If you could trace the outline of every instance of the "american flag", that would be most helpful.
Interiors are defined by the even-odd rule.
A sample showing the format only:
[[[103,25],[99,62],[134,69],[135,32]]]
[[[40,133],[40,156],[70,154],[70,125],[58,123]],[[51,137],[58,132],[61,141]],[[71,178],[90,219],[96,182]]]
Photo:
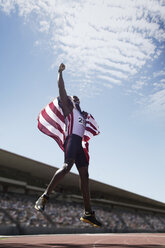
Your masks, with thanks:
[[[59,97],[57,97],[51,102],[39,113],[38,120],[38,127],[40,131],[47,135],[51,137],[56,141],[60,148],[64,151],[65,133],[65,120],[61,106],[60,107]],[[86,126],[84,135],[82,141],[82,145],[86,156],[89,163],[89,140],[94,136],[99,134],[99,128],[95,120],[91,114],[88,114],[86,121]]]

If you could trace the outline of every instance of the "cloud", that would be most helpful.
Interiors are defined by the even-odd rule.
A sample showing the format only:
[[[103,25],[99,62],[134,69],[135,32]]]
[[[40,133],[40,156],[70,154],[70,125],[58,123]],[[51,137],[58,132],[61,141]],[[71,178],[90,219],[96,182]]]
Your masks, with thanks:
[[[138,90],[142,89],[145,84],[145,82],[143,81],[136,81],[136,83],[132,85],[132,89],[137,90]]]
[[[41,32],[45,32],[48,33],[50,26],[49,22],[45,21],[40,21],[40,27],[39,31]]]
[[[98,93],[100,85],[111,88],[115,86],[125,85],[126,80],[130,82],[130,87],[127,91],[141,92],[148,84],[147,79],[143,80],[142,79],[146,65],[152,69],[152,62],[159,58],[164,48],[163,43],[165,40],[165,33],[163,28],[165,23],[165,8],[163,1],[155,0],[125,0],[127,1],[119,0],[98,0],[94,1],[90,0],[70,1],[65,0],[61,2],[60,0],[40,0],[36,1],[30,0],[25,1],[19,0],[0,0],[0,9],[8,14],[16,12],[29,24],[35,26],[37,32],[41,32],[47,34],[47,43],[52,51],[56,56],[52,66],[57,66],[62,60],[67,66],[68,73],[74,76],[79,85],[80,92],[94,87]],[[151,92],[146,95],[146,101],[151,107],[158,106],[158,97],[162,96],[162,92],[158,91],[152,95]],[[157,81],[152,84],[154,89],[158,89]],[[94,86],[92,82],[93,76],[95,77]],[[160,77],[165,75],[160,71]],[[157,77],[156,71],[152,76]],[[38,40],[36,44],[41,43]]]
[[[133,85],[131,91],[130,89],[130,93],[134,93],[134,87],[136,90],[136,94],[139,90],[140,94],[139,95],[140,97],[136,100],[140,106],[140,108],[137,114],[149,119],[150,120],[157,120],[158,122],[165,123],[165,76],[164,69],[161,69],[157,71],[154,71],[151,75],[147,77],[148,76],[141,77],[141,81],[136,81],[136,84]],[[140,91],[144,86],[145,90],[144,89],[142,94],[141,91]]]
[[[121,80],[115,79],[116,78],[111,78],[107,76],[99,75],[98,78],[103,79],[110,82],[110,83],[118,85],[121,85]],[[106,84],[105,83],[105,85],[106,85]],[[110,88],[111,88],[111,87],[110,86]]]
[[[160,77],[164,76],[165,78],[165,67],[163,70],[155,71],[153,74],[154,79],[156,77]]]
[[[154,117],[156,116],[160,118],[161,117],[165,117],[164,115],[165,111],[165,88],[163,89],[161,89],[154,93],[149,95],[145,100],[144,109],[144,113],[153,115],[154,113]]]
[[[154,91],[161,90],[159,89],[164,89],[165,87],[165,68],[162,69],[158,71],[153,72],[153,87]]]

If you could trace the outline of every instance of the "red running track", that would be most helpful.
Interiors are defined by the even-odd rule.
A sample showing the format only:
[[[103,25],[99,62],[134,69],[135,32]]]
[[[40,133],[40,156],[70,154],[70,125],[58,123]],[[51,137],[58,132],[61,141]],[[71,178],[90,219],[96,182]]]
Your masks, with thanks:
[[[36,235],[16,236],[4,237],[4,236],[0,238],[0,248],[58,248],[108,248],[106,247],[113,248],[165,248],[165,234],[156,234],[151,234],[74,234],[62,235]]]

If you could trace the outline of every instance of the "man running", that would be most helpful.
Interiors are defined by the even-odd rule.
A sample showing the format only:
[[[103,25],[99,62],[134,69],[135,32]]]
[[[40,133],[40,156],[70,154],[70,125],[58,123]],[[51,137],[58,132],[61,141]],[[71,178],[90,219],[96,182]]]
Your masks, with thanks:
[[[44,211],[46,203],[49,199],[49,196],[63,178],[71,169],[74,163],[75,163],[79,173],[81,182],[81,189],[83,197],[85,210],[83,216],[79,219],[82,221],[90,224],[96,227],[100,227],[103,225],[96,219],[94,211],[92,211],[90,200],[89,183],[88,164],[88,155],[82,145],[82,141],[86,139],[86,137],[84,134],[86,129],[88,121],[88,113],[81,111],[80,106],[80,99],[76,96],[71,97],[67,95],[63,79],[62,73],[65,68],[65,64],[60,64],[58,72],[58,80],[59,94],[58,103],[61,108],[64,117],[65,125],[64,143],[62,146],[58,139],[57,141],[64,152],[64,162],[63,167],[57,170],[44,193],[41,196],[35,203],[35,209],[39,211]],[[52,136],[48,130],[47,134],[44,128],[39,126],[39,129],[50,136]],[[93,124],[90,125],[95,128]]]

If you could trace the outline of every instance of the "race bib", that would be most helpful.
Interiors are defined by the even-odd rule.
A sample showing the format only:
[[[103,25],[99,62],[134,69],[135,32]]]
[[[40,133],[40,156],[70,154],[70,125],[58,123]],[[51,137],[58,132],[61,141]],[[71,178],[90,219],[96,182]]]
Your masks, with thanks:
[[[79,116],[78,119],[79,124],[82,124],[85,128],[85,119],[83,117]]]

